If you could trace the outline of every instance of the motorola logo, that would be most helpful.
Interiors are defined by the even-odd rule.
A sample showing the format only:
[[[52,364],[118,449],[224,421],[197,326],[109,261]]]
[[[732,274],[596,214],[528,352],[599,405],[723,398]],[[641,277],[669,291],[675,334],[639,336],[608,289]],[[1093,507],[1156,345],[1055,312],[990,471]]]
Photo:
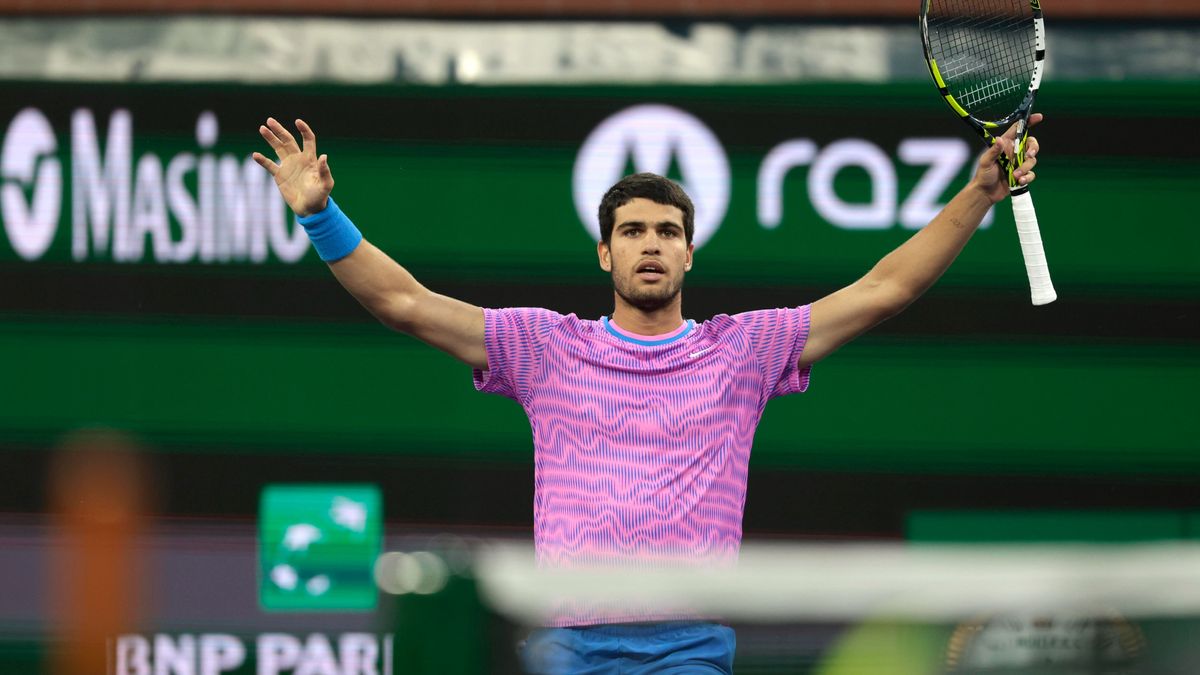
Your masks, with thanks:
[[[866,138],[840,138],[821,145],[809,137],[785,138],[769,149],[761,161],[753,185],[757,226],[770,231],[789,221],[791,226],[801,224],[807,210],[818,217],[813,223],[851,232],[883,231],[898,227],[910,230],[922,229],[945,205],[944,196],[953,194],[953,186],[974,167],[974,154],[965,139],[954,137],[909,137],[900,139],[893,152]],[[730,164],[720,141],[704,123],[686,111],[666,105],[638,105],[620,111],[601,122],[583,142],[575,162],[573,178],[574,201],[579,218],[594,239],[600,238],[597,210],[605,191],[627,173],[650,172],[675,178],[683,185],[696,206],[694,243],[699,249],[717,232],[728,210],[731,196]],[[834,186],[847,170],[867,177],[867,199],[846,199]],[[905,195],[898,177],[912,171],[920,171],[915,183]],[[990,209],[980,227],[987,228],[994,218]]]
[[[688,112],[667,105],[647,104],[627,108],[603,120],[585,140],[576,158],[573,175],[573,191],[576,210],[584,226],[595,240],[601,239],[597,210],[605,192],[630,171],[670,175],[680,183],[695,205],[695,229],[693,242],[697,248],[703,246],[719,228],[729,205],[731,183],[729,161],[717,137],[704,123]]]

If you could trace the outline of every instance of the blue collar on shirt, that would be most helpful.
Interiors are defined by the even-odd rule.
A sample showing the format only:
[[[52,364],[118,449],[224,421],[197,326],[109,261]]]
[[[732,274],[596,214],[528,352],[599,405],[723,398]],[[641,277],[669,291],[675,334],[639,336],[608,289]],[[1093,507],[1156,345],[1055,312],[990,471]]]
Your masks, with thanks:
[[[655,346],[668,344],[683,338],[693,330],[695,325],[694,321],[690,319],[686,321],[686,327],[677,334],[666,338],[654,340],[644,340],[631,337],[620,332],[611,325],[608,316],[602,317],[602,323],[605,329],[612,335],[624,341],[635,344],[645,346]]]

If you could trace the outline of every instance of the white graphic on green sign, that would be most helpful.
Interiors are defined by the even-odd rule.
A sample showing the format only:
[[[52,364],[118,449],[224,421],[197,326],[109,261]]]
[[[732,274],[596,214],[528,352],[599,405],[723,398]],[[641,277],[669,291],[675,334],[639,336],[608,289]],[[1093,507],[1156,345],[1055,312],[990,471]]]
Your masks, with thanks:
[[[265,488],[260,502],[259,525],[259,594],[261,607],[268,610],[297,611],[328,610],[367,610],[376,607],[377,593],[373,577],[373,567],[381,549],[382,525],[380,492],[375,485],[273,485]]]
[[[647,104],[627,108],[607,118],[591,132],[579,150],[573,170],[573,194],[578,215],[593,239],[600,240],[600,231],[597,210],[607,189],[624,176],[637,172],[653,172],[680,182],[695,204],[694,241],[697,248],[702,247],[720,227],[728,208],[731,188],[730,167],[726,154],[716,135],[699,119],[686,111],[671,106]]]

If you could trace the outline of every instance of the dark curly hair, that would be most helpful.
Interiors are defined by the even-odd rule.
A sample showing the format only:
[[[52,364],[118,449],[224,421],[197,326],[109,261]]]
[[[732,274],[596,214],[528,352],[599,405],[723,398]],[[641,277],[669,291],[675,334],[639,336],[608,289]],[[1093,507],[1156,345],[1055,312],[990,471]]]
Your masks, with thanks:
[[[615,210],[636,198],[644,198],[660,204],[675,206],[682,211],[686,243],[691,244],[694,232],[694,205],[682,187],[672,180],[653,173],[638,173],[623,178],[609,189],[602,199],[599,208],[599,221],[602,241],[609,245],[615,223]]]

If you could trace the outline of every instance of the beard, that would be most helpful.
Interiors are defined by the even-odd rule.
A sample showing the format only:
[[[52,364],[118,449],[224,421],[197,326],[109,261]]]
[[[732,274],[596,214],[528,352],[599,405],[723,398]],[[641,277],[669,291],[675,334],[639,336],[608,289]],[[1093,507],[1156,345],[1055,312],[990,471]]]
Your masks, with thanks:
[[[620,278],[614,270],[612,276],[614,289],[618,296],[630,305],[644,312],[653,312],[670,305],[680,294],[683,282],[682,276],[666,280],[662,283],[650,286],[638,286],[632,278]]]

